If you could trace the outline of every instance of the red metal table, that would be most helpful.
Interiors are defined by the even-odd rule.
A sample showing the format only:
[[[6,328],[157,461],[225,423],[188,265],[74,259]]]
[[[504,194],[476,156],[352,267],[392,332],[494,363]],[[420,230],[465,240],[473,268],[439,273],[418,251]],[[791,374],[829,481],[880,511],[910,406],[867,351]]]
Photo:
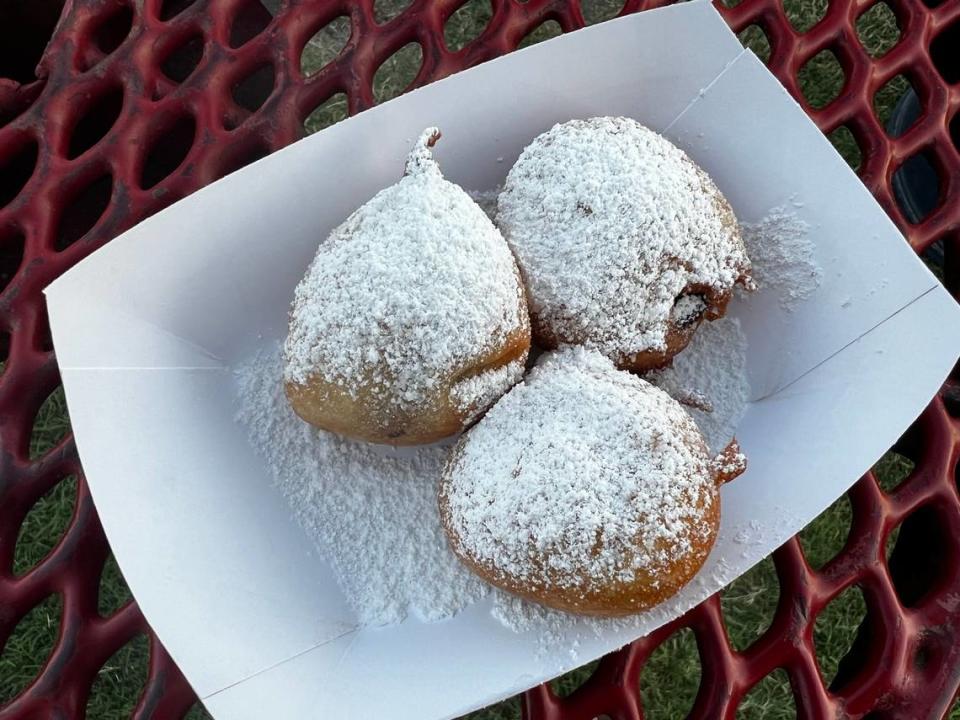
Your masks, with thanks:
[[[0,718],[81,718],[98,669],[134,635],[150,631],[133,601],[105,619],[97,613],[97,587],[108,549],[70,437],[36,460],[29,459],[28,444],[37,410],[59,383],[40,291],[55,277],[124,229],[219,177],[304,136],[304,118],[334,95],[345,92],[351,114],[374,105],[373,78],[380,65],[409,42],[419,43],[424,61],[411,86],[421,85],[508,52],[547,19],[569,32],[585,25],[577,0],[492,0],[493,18],[477,38],[455,53],[444,45],[444,24],[466,0],[417,0],[391,22],[376,24],[372,0],[285,0],[274,17],[256,0],[66,0],[21,1],[23,33],[7,34],[18,44],[0,79],[0,361],[5,361],[0,379],[0,648],[26,613],[54,593],[64,600],[59,640],[37,680],[0,712]],[[691,718],[732,718],[743,695],[777,667],[787,671],[800,718],[933,718],[945,713],[960,681],[960,504],[955,473],[960,450],[960,397],[950,380],[897,446],[916,466],[907,481],[886,493],[869,473],[849,492],[854,521],[843,551],[821,569],[812,570],[796,537],[774,554],[781,596],[771,627],[743,653],[732,649],[718,599],[714,597],[670,625],[605,658],[586,684],[564,699],[544,685],[526,693],[523,705],[526,718],[578,720],[606,716],[620,720],[643,718],[637,679],[649,654],[681,627],[693,629],[703,670]],[[886,0],[902,32],[897,45],[876,59],[858,41],[855,23],[875,0],[835,0],[818,23],[801,34],[789,24],[779,0],[746,0],[720,10],[734,31],[756,24],[771,42],[769,66],[825,133],[848,127],[862,153],[861,178],[921,254],[936,243],[943,246],[945,282],[956,295],[960,281],[960,2],[953,0]],[[14,578],[11,562],[21,521],[39,498],[69,474],[80,477],[76,510],[62,540],[34,569]],[[844,590],[856,584],[863,591],[868,610],[855,643],[829,688],[817,668],[812,632],[817,615]],[[180,718],[196,699],[159,642],[151,638],[150,673],[134,714],[137,718]],[[933,165],[941,187],[937,206],[921,222],[909,223],[892,192],[892,178],[905,162],[920,153]],[[871,108],[876,91],[902,73],[920,95],[921,115],[904,134],[891,138]],[[803,99],[797,79],[800,69],[823,49],[834,53],[846,76],[840,96],[816,110]],[[352,29],[346,48],[320,72],[305,78],[300,70],[300,52],[318,30],[345,15]],[[627,0],[623,14],[667,3],[656,0]],[[889,561],[883,547],[896,527],[900,535]],[[53,32],[45,51],[34,35]]]

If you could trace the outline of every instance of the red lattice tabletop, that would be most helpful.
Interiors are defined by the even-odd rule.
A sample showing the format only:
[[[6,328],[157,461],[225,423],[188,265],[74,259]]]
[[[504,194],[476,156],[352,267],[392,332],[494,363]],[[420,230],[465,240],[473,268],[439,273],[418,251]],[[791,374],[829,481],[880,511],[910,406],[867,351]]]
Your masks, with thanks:
[[[418,0],[386,25],[375,23],[372,0],[286,0],[273,18],[257,0],[68,0],[37,69],[27,40],[55,24],[63,1],[9,2],[24,32],[11,33],[0,84],[0,360],[6,360],[0,379],[0,648],[26,613],[53,594],[62,596],[63,614],[59,639],[39,678],[0,712],[2,718],[81,718],[98,669],[135,634],[149,630],[134,602],[105,618],[97,613],[97,589],[108,549],[70,437],[36,460],[29,459],[30,430],[42,402],[60,384],[40,291],[55,277],[128,227],[221,176],[304,136],[304,118],[334,95],[345,92],[351,114],[374,104],[373,77],[380,64],[410,42],[419,44],[424,59],[412,85],[421,85],[508,52],[547,19],[569,32],[585,25],[577,0],[492,0],[493,17],[480,36],[455,53],[444,46],[444,23],[466,0]],[[800,718],[934,718],[944,713],[960,681],[960,509],[955,474],[960,446],[960,397],[949,382],[897,446],[916,466],[908,479],[888,494],[869,473],[850,491],[854,522],[843,552],[816,572],[808,565],[796,538],[774,553],[781,597],[771,628],[742,653],[731,649],[717,596],[661,630],[604,659],[586,685],[562,700],[545,685],[526,693],[523,706],[527,718],[581,720],[605,715],[618,720],[642,719],[637,677],[650,653],[679,628],[691,627],[696,637],[703,673],[691,718],[733,718],[740,698],[777,667],[787,671]],[[721,12],[735,31],[756,24],[771,42],[769,66],[825,133],[848,127],[863,155],[860,176],[919,252],[943,246],[946,283],[956,293],[960,281],[960,1],[886,0],[902,32],[898,43],[876,59],[858,41],[856,22],[874,0],[834,0],[818,23],[801,35],[789,24],[779,0],[745,0]],[[18,578],[12,572],[14,546],[23,517],[42,495],[68,475],[80,477],[76,510],[62,541],[36,567]],[[854,584],[862,588],[868,611],[857,640],[828,688],[816,664],[812,635],[815,618],[832,599]],[[196,699],[162,647],[152,638],[149,675],[134,717],[180,718]],[[939,180],[939,202],[922,222],[910,224],[894,198],[891,179],[916,154],[929,161]],[[904,74],[919,96],[922,114],[905,133],[888,136],[873,111],[874,93],[896,76]],[[810,107],[800,92],[797,75],[809,60],[825,49],[837,56],[846,79],[839,97],[818,110]],[[310,36],[341,15],[349,18],[351,37],[342,52],[320,72],[305,78],[299,57]],[[627,0],[623,14],[665,3]],[[883,547],[896,527],[901,531],[889,561]]]

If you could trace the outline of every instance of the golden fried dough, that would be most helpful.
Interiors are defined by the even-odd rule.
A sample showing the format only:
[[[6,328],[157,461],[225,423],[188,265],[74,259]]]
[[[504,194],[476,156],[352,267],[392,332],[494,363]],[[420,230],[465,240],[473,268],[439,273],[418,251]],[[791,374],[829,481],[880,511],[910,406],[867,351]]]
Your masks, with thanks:
[[[615,616],[639,612],[665,600],[690,581],[703,564],[715,540],[720,518],[719,485],[744,471],[745,460],[734,443],[716,458],[711,458],[699,429],[682,407],[667,394],[634,375],[616,369],[610,360],[596,352],[576,347],[545,355],[536,367],[459,440],[443,472],[439,492],[440,519],[454,553],[485,580],[512,593],[553,608],[590,615]]]
[[[498,200],[497,222],[518,261],[527,290],[534,340],[545,349],[575,343],[599,350],[623,369],[644,370],[664,366],[686,346],[701,320],[722,317],[735,286],[752,287],[750,264],[732,208],[709,177],[681,149],[629,117],[599,117],[557,124],[528,145],[510,171]]]
[[[440,133],[433,127],[425,131],[409,155],[403,178],[362,205],[322,243],[295,294],[285,346],[284,384],[287,396],[296,413],[315,426],[367,441],[402,445],[428,443],[459,432],[521,378],[531,340],[525,297],[516,264],[502,236],[472,199],[459,187],[445,180],[430,152]]]

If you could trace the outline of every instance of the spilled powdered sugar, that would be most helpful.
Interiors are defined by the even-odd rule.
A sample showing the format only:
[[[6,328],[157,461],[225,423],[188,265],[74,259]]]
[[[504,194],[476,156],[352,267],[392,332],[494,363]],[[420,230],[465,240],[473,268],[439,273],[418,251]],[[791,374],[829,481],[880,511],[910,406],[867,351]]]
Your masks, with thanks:
[[[409,612],[428,622],[447,618],[486,594],[490,589],[452,556],[439,522],[436,495],[440,471],[447,454],[447,448],[434,446],[398,449],[352,441],[310,426],[295,415],[286,400],[280,380],[282,364],[279,346],[258,353],[236,370],[239,393],[238,421],[246,428],[251,444],[264,459],[276,486],[286,496],[298,520],[331,567],[346,598],[362,625],[380,625],[400,622]]]
[[[436,131],[431,129],[422,136],[408,158],[406,176],[362,205],[322,243],[302,282],[296,288],[285,354],[284,380],[303,385],[318,373],[326,383],[335,383],[355,397],[360,391],[380,397],[405,409],[427,406],[450,380],[486,354],[506,345],[508,335],[528,323],[515,261],[498,230],[462,189],[444,179],[428,148]]]
[[[560,123],[528,144],[509,173],[498,201],[497,221],[520,266],[526,286],[535,334],[561,343],[589,345],[620,363],[643,351],[664,349],[675,300],[688,293],[702,294],[710,305],[724,301],[737,283],[749,285],[749,261],[732,212],[712,181],[679,149],[663,137],[628,118],[604,117]]]
[[[441,501],[446,509],[445,517],[462,554],[511,582],[536,587],[572,588],[589,593],[613,583],[630,583],[638,576],[657,575],[688,554],[711,526],[703,524],[700,511],[714,491],[714,477],[708,455],[691,418],[669,395],[636,376],[616,369],[611,361],[595,351],[570,347],[544,355],[521,383],[512,388],[458,444],[441,485]]]
[[[714,321],[702,323],[687,348],[676,356],[671,367],[646,373],[646,379],[682,401],[687,394],[692,393],[705,400],[710,407],[709,411],[687,405],[687,410],[699,427],[713,453],[719,453],[732,437],[747,407],[750,389],[746,378],[747,340],[737,319],[724,317]]]
[[[811,227],[786,206],[774,207],[759,223],[742,223],[743,235],[753,266],[753,278],[761,289],[772,289],[776,294],[781,307],[788,311],[807,298],[818,288],[822,281],[823,273],[815,258],[815,246],[809,235]]]

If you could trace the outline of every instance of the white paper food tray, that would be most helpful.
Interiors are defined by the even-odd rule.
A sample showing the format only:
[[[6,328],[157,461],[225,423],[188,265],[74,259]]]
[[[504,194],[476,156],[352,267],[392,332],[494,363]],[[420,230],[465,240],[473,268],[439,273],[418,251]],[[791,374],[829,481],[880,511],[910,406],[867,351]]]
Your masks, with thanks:
[[[643,13],[582,30],[474,68],[365,112],[232,174],[133,228],[56,281],[47,292],[53,335],[81,460],[112,549],[148,621],[216,718],[436,718],[454,716],[502,698],[605,653],[672,619],[748,569],[821,512],[871,466],[928,403],[960,352],[960,312],[852,172],[781,86],[737,40],[710,5],[698,2]],[[233,417],[236,404],[230,367],[259,346],[283,336],[293,288],[326,233],[378,190],[398,180],[410,144],[423,128],[437,124],[445,134],[435,153],[448,179],[474,190],[495,187],[528,141],[557,121],[600,115],[628,115],[664,133],[707,169],[745,223],[759,220],[772,208],[790,203],[811,230],[824,280],[816,293],[790,313],[764,291],[732,306],[749,340],[748,373],[754,396],[736,434],[750,460],[749,472],[722,490],[723,520],[718,545],[700,579],[629,631],[611,632],[581,643],[576,660],[568,652],[538,656],[537,638],[503,629],[483,601],[448,621],[427,625],[411,618],[396,627],[358,630],[330,570],[317,556]],[[750,544],[731,544],[755,520]]]

